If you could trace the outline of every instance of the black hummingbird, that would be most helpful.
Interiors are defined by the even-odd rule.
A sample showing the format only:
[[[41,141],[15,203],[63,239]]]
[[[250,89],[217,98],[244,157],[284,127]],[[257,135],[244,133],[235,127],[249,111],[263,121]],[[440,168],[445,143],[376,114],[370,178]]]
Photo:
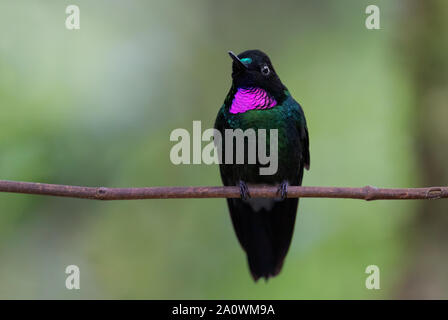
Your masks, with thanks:
[[[276,73],[268,56],[259,50],[248,50],[238,55],[228,52],[232,60],[232,85],[216,118],[215,127],[222,135],[222,151],[220,169],[223,184],[227,186],[239,186],[241,198],[227,199],[232,222],[238,239],[246,253],[251,274],[256,282],[261,276],[266,279],[275,276],[280,272],[291,242],[298,204],[298,198],[287,198],[287,185],[301,185],[304,169],[310,169],[309,139],[306,121],[302,108],[293,98]],[[277,129],[278,137],[278,166],[275,174],[261,175],[259,169],[267,166],[257,158],[255,163],[247,163],[247,146],[245,146],[245,163],[237,164],[235,160],[236,155],[233,151],[233,164],[225,163],[225,129],[254,129],[258,138],[258,129],[266,129],[266,136],[273,129]],[[250,198],[250,185],[276,185],[279,189],[278,199]],[[266,150],[270,150],[270,139],[266,138]],[[259,146],[257,141],[257,151]]]

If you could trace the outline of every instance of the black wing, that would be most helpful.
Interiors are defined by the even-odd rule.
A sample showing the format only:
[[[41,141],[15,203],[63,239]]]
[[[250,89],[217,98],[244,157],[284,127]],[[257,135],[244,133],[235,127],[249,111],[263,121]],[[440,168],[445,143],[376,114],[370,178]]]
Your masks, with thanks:
[[[298,128],[302,149],[302,159],[304,168],[308,170],[310,169],[310,162],[309,141],[309,135],[306,121],[304,113],[302,107],[297,102],[299,109],[299,115]]]

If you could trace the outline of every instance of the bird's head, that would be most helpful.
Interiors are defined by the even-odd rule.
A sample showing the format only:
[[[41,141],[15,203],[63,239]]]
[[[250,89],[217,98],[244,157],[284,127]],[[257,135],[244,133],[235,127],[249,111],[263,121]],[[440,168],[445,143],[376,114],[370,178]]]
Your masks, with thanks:
[[[236,55],[231,51],[228,52],[233,61],[232,68],[232,75],[233,83],[236,88],[245,88],[258,87],[265,90],[275,97],[277,101],[282,100],[285,94],[286,87],[283,85],[275,71],[269,58],[266,54],[259,50],[248,50]]]

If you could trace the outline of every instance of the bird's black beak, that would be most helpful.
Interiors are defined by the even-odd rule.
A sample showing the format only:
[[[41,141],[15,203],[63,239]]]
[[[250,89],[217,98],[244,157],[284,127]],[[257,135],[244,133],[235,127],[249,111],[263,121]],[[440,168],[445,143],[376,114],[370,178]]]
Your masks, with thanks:
[[[248,68],[232,51],[228,51],[228,53],[229,55],[240,69],[244,70],[248,69]]]

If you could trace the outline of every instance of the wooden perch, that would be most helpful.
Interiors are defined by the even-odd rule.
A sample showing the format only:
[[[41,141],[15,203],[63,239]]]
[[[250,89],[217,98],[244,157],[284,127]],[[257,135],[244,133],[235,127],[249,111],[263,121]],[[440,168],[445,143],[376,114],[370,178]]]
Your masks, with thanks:
[[[132,188],[122,188],[88,187],[12,181],[0,180],[0,192],[29,194],[99,200],[123,200],[146,199],[192,198],[240,198],[240,192],[238,187],[158,187]],[[434,199],[448,198],[448,187],[408,188],[395,189],[391,188],[379,188],[368,186],[359,188],[337,187],[288,186],[287,198],[335,198],[371,200],[385,200]],[[249,186],[249,192],[252,198],[279,198],[277,186],[265,186],[255,187]]]

